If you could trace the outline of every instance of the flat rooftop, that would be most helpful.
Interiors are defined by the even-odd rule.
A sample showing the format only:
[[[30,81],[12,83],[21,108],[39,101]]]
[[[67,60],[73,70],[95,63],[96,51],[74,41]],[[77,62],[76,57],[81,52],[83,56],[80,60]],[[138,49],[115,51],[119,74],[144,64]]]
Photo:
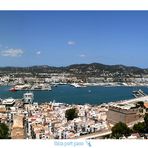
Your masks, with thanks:
[[[133,104],[115,104],[111,106],[116,107],[117,107],[117,108],[129,110],[130,109],[133,107],[136,107],[136,105],[132,103]]]
[[[15,103],[15,99],[11,98],[7,98],[9,99],[4,99],[2,102],[2,104],[10,105],[14,103]]]

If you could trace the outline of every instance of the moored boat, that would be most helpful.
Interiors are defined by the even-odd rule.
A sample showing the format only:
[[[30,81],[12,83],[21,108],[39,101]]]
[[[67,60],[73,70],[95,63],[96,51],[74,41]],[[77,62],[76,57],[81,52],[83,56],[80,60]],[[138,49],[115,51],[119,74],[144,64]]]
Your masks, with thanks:
[[[71,85],[77,88],[85,87],[87,86],[81,83],[71,83]]]
[[[14,88],[10,88],[9,91],[14,92],[18,91],[13,87]]]

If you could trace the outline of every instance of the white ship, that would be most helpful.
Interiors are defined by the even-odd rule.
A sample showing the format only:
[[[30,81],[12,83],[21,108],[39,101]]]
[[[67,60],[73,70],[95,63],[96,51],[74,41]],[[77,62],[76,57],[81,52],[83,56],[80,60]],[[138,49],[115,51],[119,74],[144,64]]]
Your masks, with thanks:
[[[87,86],[81,83],[71,83],[71,85],[77,88],[85,87]]]
[[[49,90],[47,91],[51,90],[51,86],[48,84],[34,84],[31,88],[31,90]]]
[[[8,90],[12,91],[25,90],[26,90],[30,89],[31,85],[29,84],[19,84],[21,85],[16,85]]]

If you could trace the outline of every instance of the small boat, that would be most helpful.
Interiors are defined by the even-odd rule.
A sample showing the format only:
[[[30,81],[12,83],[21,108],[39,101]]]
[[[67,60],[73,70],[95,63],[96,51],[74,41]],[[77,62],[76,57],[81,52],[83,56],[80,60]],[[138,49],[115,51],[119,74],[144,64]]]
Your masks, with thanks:
[[[9,91],[14,92],[18,91],[13,87],[14,88],[10,88]]]
[[[71,85],[77,88],[86,87],[86,85],[84,85],[81,83],[71,83]]]

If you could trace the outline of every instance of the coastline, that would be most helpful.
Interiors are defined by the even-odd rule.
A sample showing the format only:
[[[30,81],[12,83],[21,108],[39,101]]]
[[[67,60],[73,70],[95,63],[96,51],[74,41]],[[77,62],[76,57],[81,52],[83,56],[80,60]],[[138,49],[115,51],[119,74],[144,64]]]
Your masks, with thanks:
[[[69,104],[78,104],[85,105],[83,104],[99,105],[105,103],[114,102],[124,100],[128,100],[134,97],[132,93],[133,91],[141,89],[147,94],[148,94],[148,88],[144,86],[113,86],[107,86],[109,87],[103,86],[90,86],[79,88],[74,87],[68,84],[69,85],[64,85],[58,85],[57,87],[53,87],[51,91],[38,91],[36,90],[31,92],[34,92],[35,102],[41,103],[48,102],[55,100],[57,102],[59,102]],[[23,93],[28,92],[30,91],[26,90],[13,92],[10,92],[9,90],[11,86],[1,86],[0,89],[0,98],[5,99],[5,98],[9,98],[11,97],[15,99],[19,99],[22,98],[23,94]]]

